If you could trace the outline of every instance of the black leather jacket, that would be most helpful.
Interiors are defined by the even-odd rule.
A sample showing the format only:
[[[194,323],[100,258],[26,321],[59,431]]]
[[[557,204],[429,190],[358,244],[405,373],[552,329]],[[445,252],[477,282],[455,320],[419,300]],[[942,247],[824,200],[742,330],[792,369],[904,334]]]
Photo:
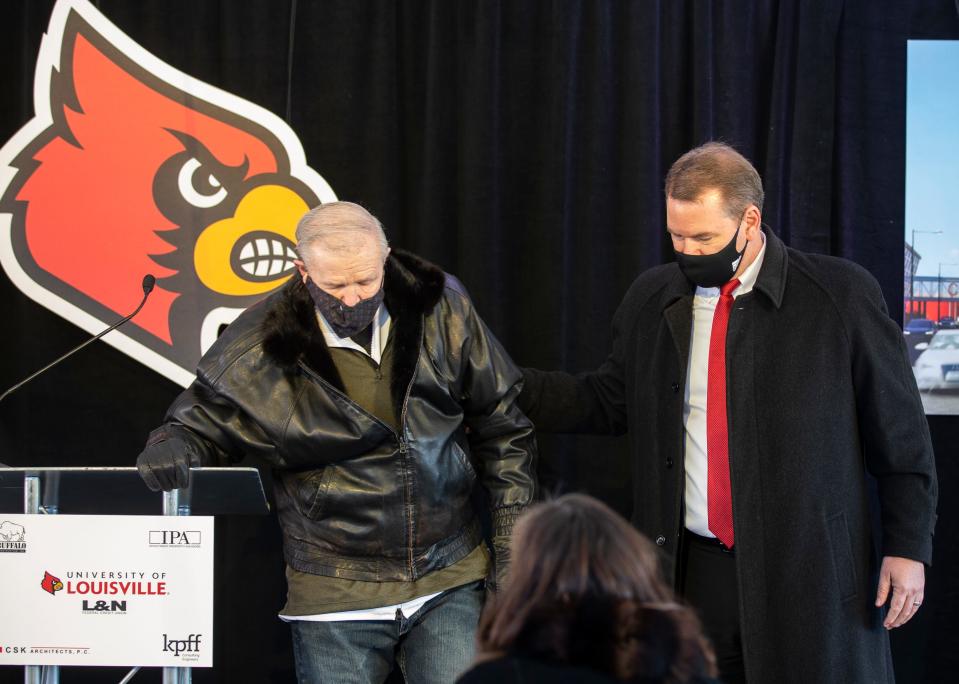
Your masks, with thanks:
[[[277,505],[287,563],[299,571],[369,581],[411,581],[463,559],[482,539],[470,495],[478,478],[487,491],[492,511],[495,548],[503,550],[516,516],[534,497],[535,440],[531,424],[514,403],[521,386],[521,374],[473,310],[470,299],[446,285],[444,272],[413,255],[393,250],[386,263],[384,299],[392,317],[392,392],[402,430],[396,431],[348,399],[316,320],[313,303],[299,278],[294,278],[281,290],[248,310],[228,327],[199,364],[197,378],[169,409],[166,424],[151,434],[148,445],[174,435],[185,440],[205,464],[227,465],[249,455],[267,462],[275,471]]]

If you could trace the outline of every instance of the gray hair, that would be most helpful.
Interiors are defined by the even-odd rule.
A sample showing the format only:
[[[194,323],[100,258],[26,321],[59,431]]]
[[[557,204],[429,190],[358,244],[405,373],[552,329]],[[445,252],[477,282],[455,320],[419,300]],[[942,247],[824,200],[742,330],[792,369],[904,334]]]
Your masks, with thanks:
[[[328,250],[335,252],[355,252],[359,245],[361,236],[372,236],[378,244],[385,260],[389,247],[382,226],[378,219],[361,206],[352,202],[339,201],[321,204],[309,210],[299,221],[296,228],[297,254],[305,261],[305,256],[314,245],[319,245]]]

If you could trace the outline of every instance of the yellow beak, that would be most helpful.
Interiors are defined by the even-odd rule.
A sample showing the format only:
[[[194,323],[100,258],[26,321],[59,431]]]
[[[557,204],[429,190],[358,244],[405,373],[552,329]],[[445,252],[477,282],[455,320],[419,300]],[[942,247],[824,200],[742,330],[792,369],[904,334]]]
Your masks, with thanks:
[[[200,234],[194,251],[194,265],[199,280],[211,291],[230,296],[244,296],[264,294],[277,288],[295,272],[295,229],[298,221],[309,208],[303,198],[288,188],[275,185],[266,185],[253,188],[239,203],[233,216],[213,223]]]

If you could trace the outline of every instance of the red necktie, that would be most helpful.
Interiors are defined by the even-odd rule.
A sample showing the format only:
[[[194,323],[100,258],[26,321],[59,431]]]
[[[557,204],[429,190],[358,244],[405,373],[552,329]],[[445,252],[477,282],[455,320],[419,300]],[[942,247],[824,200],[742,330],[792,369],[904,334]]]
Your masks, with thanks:
[[[731,292],[741,284],[737,278],[721,286],[720,297],[715,310],[711,330],[709,350],[707,386],[707,453],[708,487],[707,493],[709,530],[728,548],[732,548],[734,543],[729,462],[729,446],[726,401],[726,338],[729,316],[734,299]]]

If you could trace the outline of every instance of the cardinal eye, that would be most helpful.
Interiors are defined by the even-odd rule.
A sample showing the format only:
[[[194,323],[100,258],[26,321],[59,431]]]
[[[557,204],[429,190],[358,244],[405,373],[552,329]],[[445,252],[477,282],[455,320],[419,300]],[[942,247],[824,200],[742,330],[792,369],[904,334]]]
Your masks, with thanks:
[[[205,171],[200,161],[195,158],[191,158],[182,165],[177,177],[178,188],[184,199],[192,205],[199,208],[211,208],[221,203],[228,193],[216,176]]]

